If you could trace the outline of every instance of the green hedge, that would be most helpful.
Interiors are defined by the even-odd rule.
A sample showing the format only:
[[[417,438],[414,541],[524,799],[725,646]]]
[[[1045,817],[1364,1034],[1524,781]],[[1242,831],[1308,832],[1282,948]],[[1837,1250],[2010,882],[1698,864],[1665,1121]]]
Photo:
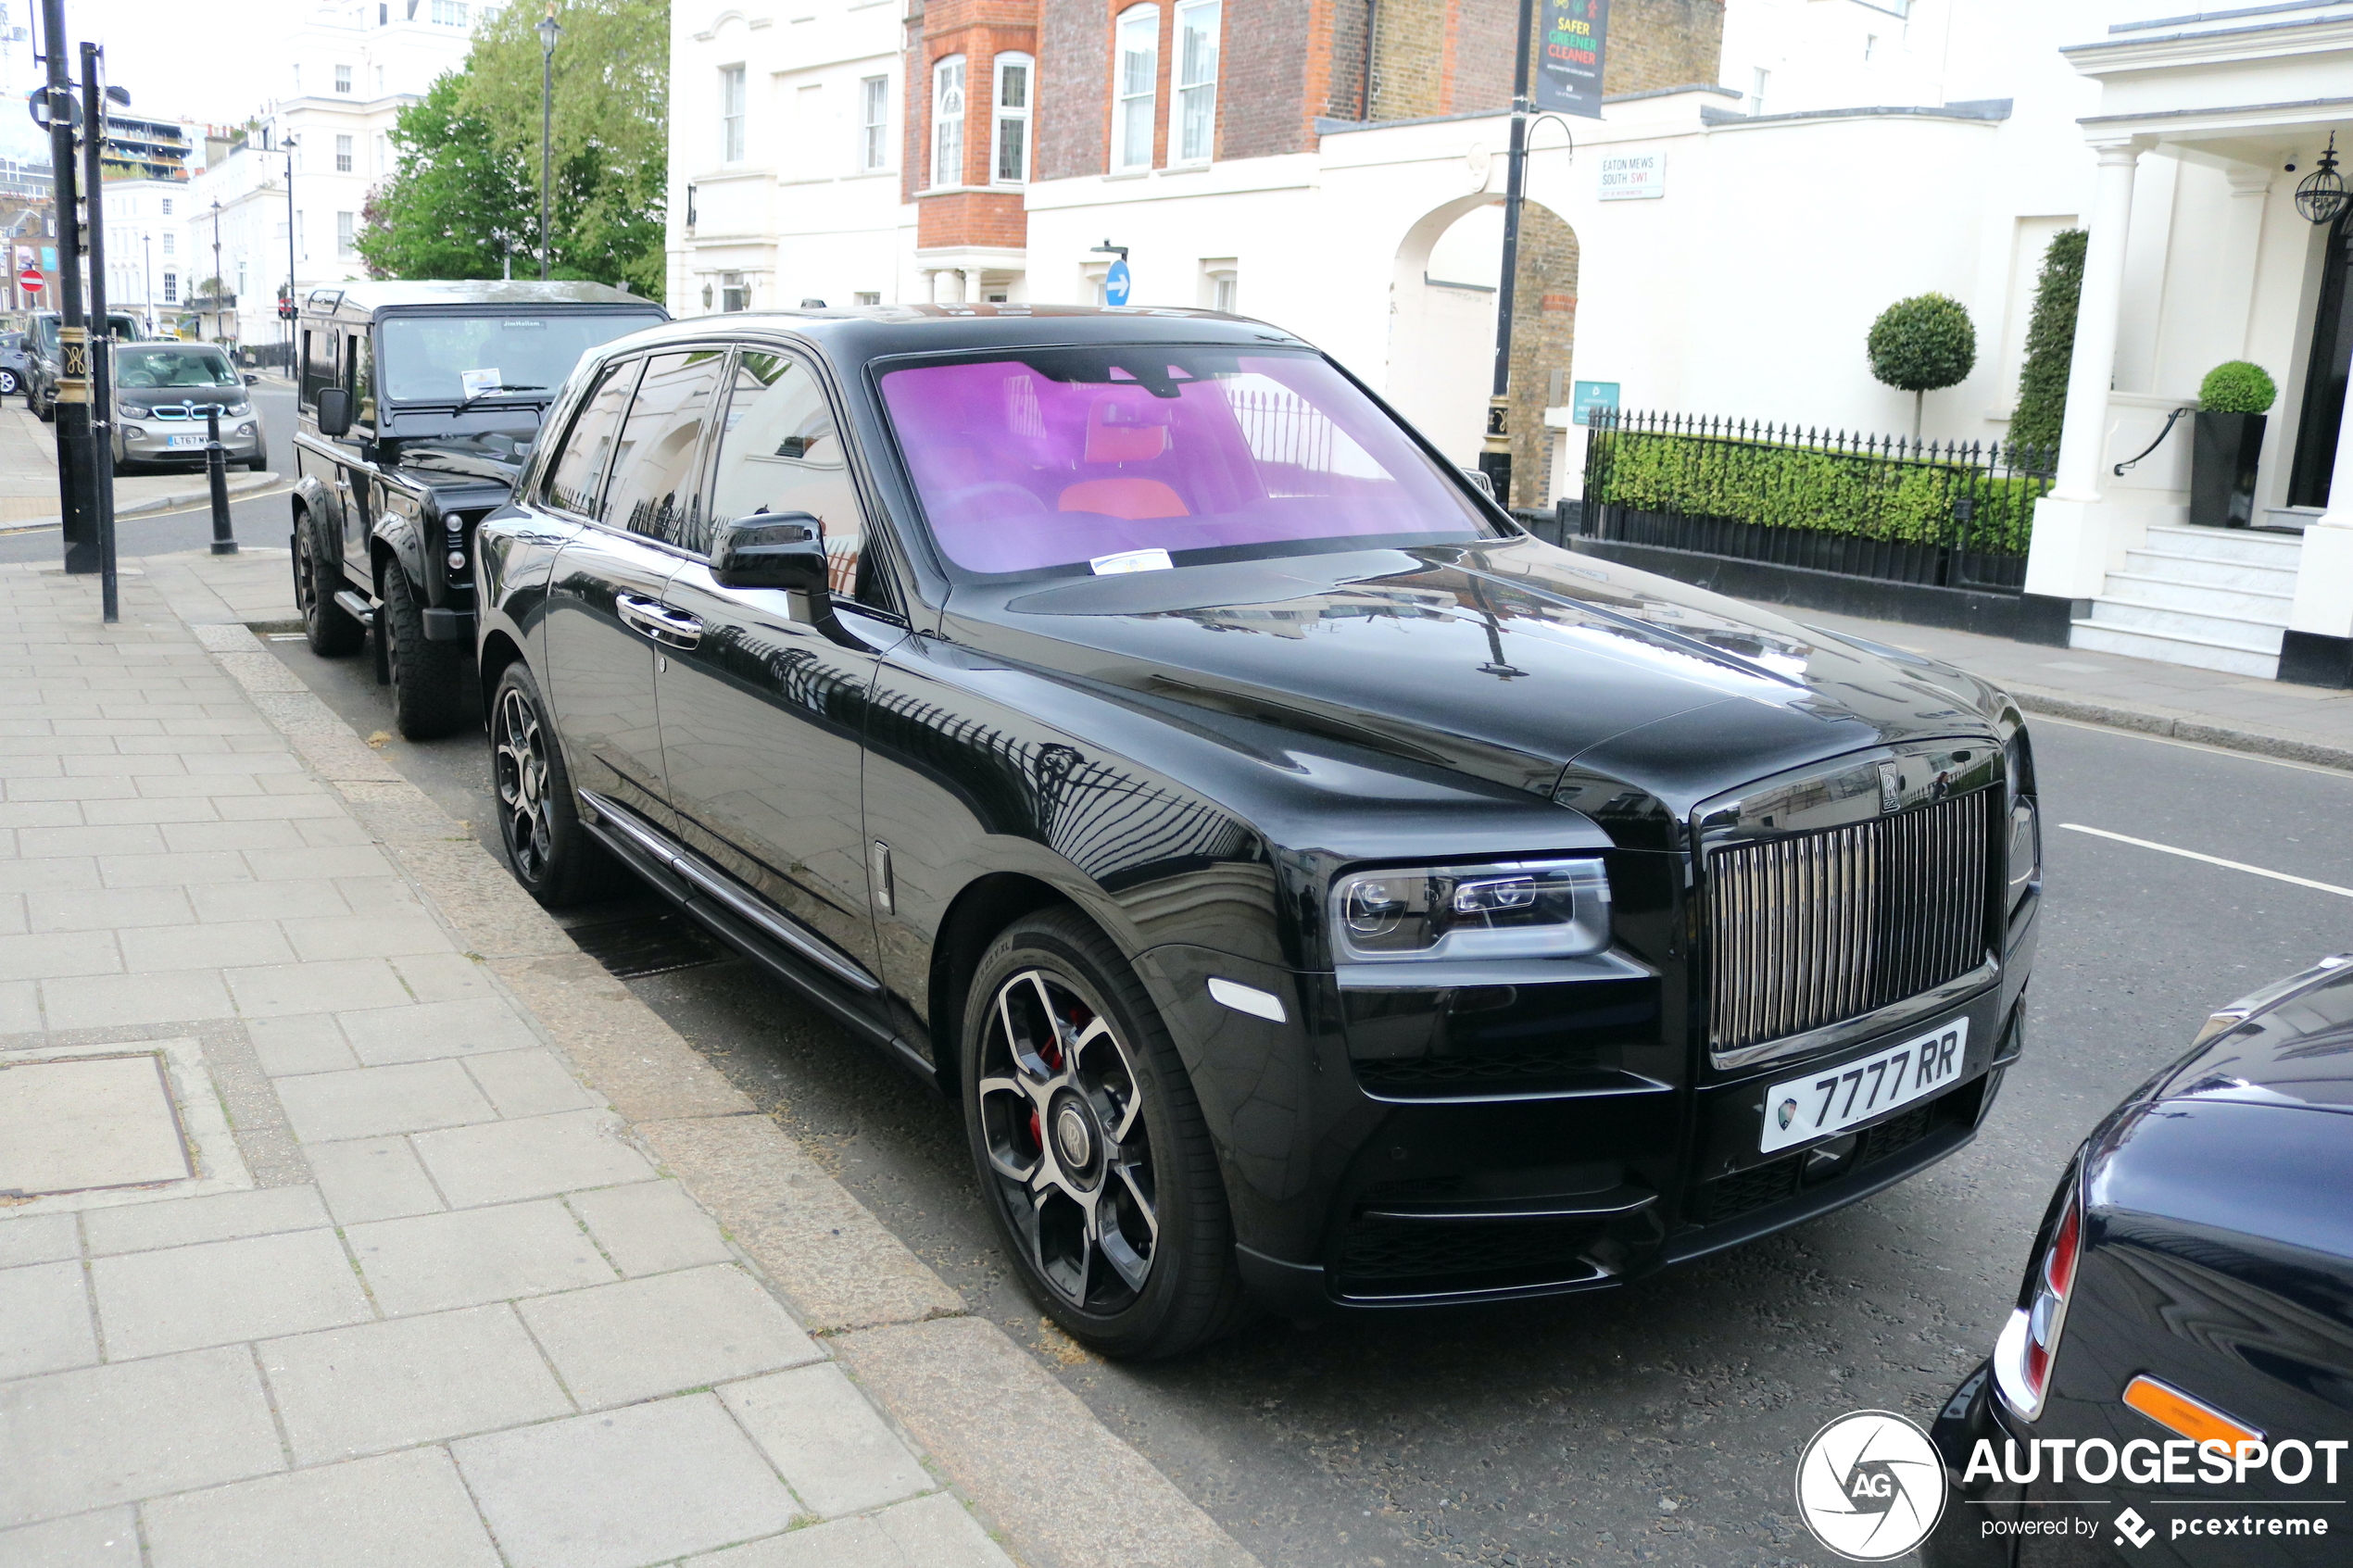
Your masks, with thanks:
[[[1895,543],[1959,544],[1953,503],[1966,496],[1977,503],[1968,542],[1973,550],[2023,556],[2031,537],[2033,503],[2050,488],[2045,477],[1991,477],[1982,470],[1922,459],[1899,460],[1789,445],[1635,432],[1600,432],[1596,487],[1587,501],[1617,504],[1631,509],[1718,518],[1772,527],[1812,530]]]

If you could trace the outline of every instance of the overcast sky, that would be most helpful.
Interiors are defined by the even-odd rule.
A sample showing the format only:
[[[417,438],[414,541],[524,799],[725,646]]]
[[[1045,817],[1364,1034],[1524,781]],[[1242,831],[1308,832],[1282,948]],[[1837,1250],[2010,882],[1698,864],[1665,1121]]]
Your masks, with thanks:
[[[164,119],[188,118],[217,123],[239,123],[259,108],[273,83],[267,64],[274,59],[276,44],[308,10],[311,0],[66,0],[69,42],[95,41],[106,48],[107,79],[132,94],[132,112]],[[31,86],[30,51],[19,44],[11,60],[19,94]],[[37,9],[37,0],[9,0],[11,20],[24,26]],[[25,119],[21,106],[8,111],[19,123]]]

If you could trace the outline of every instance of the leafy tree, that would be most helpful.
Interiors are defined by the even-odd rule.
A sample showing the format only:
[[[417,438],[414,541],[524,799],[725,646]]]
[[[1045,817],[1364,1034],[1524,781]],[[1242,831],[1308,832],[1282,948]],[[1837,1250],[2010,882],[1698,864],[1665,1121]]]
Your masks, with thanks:
[[[2046,464],[2055,456],[2062,433],[2074,333],[2088,233],[2082,230],[2065,230],[2053,236],[2040,270],[2027,338],[2019,400],[2008,427],[2012,448],[2038,449]]]
[[[497,147],[487,119],[465,108],[468,78],[463,70],[440,77],[420,101],[402,109],[389,136],[397,155],[395,171],[366,199],[356,246],[373,278],[474,279],[499,277],[503,252],[498,235],[527,236],[536,229],[536,195],[517,175],[515,161]]]
[[[367,221],[386,237],[361,243],[362,255],[382,276],[496,277],[510,245],[518,276],[537,276],[542,66],[535,7],[517,3],[479,29],[465,65],[399,116],[399,167],[369,205]],[[621,284],[659,301],[664,292],[669,5],[663,0],[569,0],[558,13],[564,31],[554,56],[548,275]]]
[[[1914,443],[1919,440],[1923,393],[1958,384],[1973,369],[1976,350],[1974,329],[1965,307],[1947,295],[1928,294],[1896,302],[1881,314],[1869,332],[1867,346],[1872,372],[1881,383],[1915,393]]]

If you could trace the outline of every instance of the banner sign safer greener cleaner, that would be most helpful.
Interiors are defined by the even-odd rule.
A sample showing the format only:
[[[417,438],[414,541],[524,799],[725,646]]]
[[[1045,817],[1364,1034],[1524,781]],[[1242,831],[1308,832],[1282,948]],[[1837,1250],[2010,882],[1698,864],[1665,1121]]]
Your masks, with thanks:
[[[1531,87],[1536,109],[1601,119],[1608,0],[1541,0],[1542,28],[1537,69]]]

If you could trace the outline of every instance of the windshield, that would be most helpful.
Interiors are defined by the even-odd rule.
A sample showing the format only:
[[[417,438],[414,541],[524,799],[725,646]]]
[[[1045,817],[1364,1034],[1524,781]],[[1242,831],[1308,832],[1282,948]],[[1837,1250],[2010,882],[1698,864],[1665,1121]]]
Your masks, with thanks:
[[[1026,573],[1051,570],[1138,571],[1325,548],[1471,540],[1497,533],[1458,486],[1377,406],[1320,357],[1189,347],[1029,350],[1013,357],[890,370],[880,378],[883,395],[938,546],[954,564],[977,574]]]
[[[209,388],[244,385],[242,380],[220,350],[210,347],[153,347],[127,345],[115,350],[115,384],[123,391],[166,388]]]
[[[389,317],[382,322],[384,396],[394,402],[432,401],[456,404],[473,397],[544,394],[560,385],[585,352],[624,334],[656,323],[661,318],[648,311],[607,314],[487,315]]]

